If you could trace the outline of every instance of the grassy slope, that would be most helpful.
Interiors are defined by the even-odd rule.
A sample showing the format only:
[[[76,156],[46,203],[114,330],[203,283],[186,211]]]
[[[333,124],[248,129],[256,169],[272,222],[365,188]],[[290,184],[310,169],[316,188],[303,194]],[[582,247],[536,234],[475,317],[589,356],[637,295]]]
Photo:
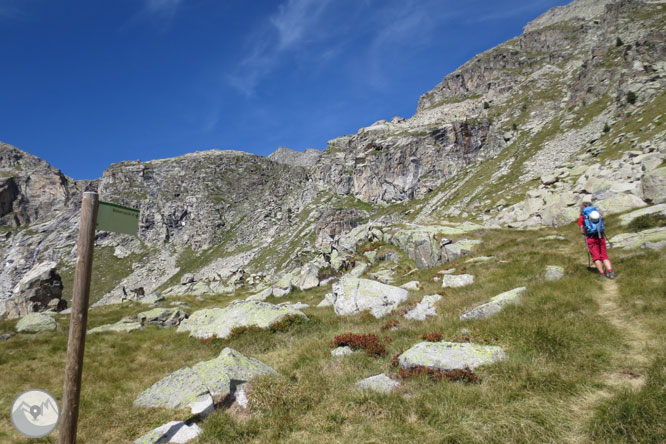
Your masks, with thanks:
[[[79,443],[126,442],[169,420],[187,417],[187,412],[176,413],[159,409],[134,409],[131,402],[143,389],[174,370],[215,356],[227,345],[276,367],[282,376],[258,381],[251,395],[252,412],[239,418],[220,410],[203,422],[204,433],[198,442],[448,442],[452,443],[561,442],[570,430],[582,430],[579,442],[657,442],[663,431],[663,356],[655,352],[666,345],[664,322],[664,272],[653,265],[664,261],[664,252],[614,251],[622,311],[650,332],[650,351],[646,362],[627,362],[620,353],[629,338],[601,314],[596,296],[604,283],[585,269],[587,258],[577,231],[571,226],[559,230],[568,241],[536,241],[544,232],[493,231],[485,233],[477,255],[496,255],[498,262],[465,266],[462,259],[452,265],[478,276],[476,283],[466,288],[442,290],[432,279],[443,266],[401,278],[401,282],[418,278],[426,288],[410,295],[410,303],[436,291],[445,297],[438,305],[439,316],[421,323],[392,316],[379,320],[362,315],[338,318],[329,307],[305,309],[311,320],[280,333],[247,332],[233,339],[201,342],[173,331],[150,328],[130,334],[92,335],[87,342],[79,433]],[[390,357],[420,341],[421,334],[438,331],[449,341],[460,337],[460,328],[469,328],[472,341],[501,345],[508,351],[508,361],[478,369],[482,384],[436,383],[422,377],[405,381],[397,394],[383,395],[356,392],[350,388],[359,379],[384,372],[396,375]],[[7,411],[13,398],[24,389],[40,387],[61,398],[68,317],[61,317],[55,334],[19,335],[0,343],[0,371],[4,378],[0,390],[0,409]],[[342,359],[331,358],[329,344],[334,336],[345,332],[372,333],[392,338],[386,358],[373,358],[361,353]],[[500,292],[523,285],[529,286],[523,302],[488,320],[461,323],[457,316],[464,310]],[[605,383],[606,373],[629,367],[639,375],[651,368],[645,387],[631,391]],[[90,312],[89,327],[111,322],[145,309],[134,305],[102,307]],[[315,306],[329,289],[321,288],[295,293],[282,300],[300,300]],[[566,268],[566,279],[549,284],[541,279],[546,264],[559,264]],[[29,442],[16,434],[6,416],[0,419],[0,442]],[[231,297],[215,297],[202,301],[183,297],[193,308],[225,304]],[[603,390],[611,396],[581,409],[582,396]],[[400,319],[397,331],[381,331],[381,326],[391,319]],[[14,321],[0,321],[0,333],[13,330]],[[57,442],[54,436],[30,442]]]

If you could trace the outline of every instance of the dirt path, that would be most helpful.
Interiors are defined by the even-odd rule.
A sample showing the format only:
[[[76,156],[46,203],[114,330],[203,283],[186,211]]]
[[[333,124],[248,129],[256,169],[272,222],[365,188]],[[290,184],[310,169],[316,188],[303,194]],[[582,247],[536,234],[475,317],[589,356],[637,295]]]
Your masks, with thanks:
[[[615,388],[629,387],[637,391],[645,382],[644,370],[648,362],[648,351],[651,335],[640,323],[631,318],[630,314],[623,310],[619,304],[620,294],[617,282],[613,280],[605,280],[603,284],[603,291],[599,292],[597,299],[600,307],[599,314],[603,316],[620,331],[625,340],[622,346],[617,350],[617,354],[614,359],[615,364],[611,370],[601,375],[600,381],[604,388],[583,394],[571,407],[575,421],[566,437],[565,442],[570,443],[585,443],[589,441],[584,432],[584,428],[592,415],[595,404],[612,395]]]

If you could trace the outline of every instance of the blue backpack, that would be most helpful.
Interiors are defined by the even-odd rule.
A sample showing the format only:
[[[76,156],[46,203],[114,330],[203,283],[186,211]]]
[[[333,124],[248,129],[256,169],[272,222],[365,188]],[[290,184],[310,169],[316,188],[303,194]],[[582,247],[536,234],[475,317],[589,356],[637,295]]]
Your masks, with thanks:
[[[585,231],[587,236],[592,236],[596,234],[599,238],[604,237],[604,228],[603,219],[600,212],[593,206],[588,206],[583,209],[582,213],[584,220]],[[589,219],[590,212],[597,211],[600,215],[599,220],[595,222]]]

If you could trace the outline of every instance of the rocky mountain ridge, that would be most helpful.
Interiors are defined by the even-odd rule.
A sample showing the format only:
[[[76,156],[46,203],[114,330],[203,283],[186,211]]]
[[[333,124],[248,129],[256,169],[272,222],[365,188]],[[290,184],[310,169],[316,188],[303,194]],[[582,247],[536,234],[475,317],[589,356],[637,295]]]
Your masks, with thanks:
[[[327,274],[373,263],[378,258],[359,249],[367,241],[380,241],[392,246],[379,257],[403,255],[424,268],[469,252],[473,247],[465,237],[471,231],[496,227],[560,226],[575,220],[579,201],[592,198],[608,214],[666,201],[663,163],[666,156],[666,95],[666,6],[663,2],[577,0],[569,5],[552,9],[526,26],[522,35],[473,58],[420,98],[414,117],[380,121],[353,134],[331,140],[325,150],[298,152],[281,147],[267,158],[238,151],[203,151],[171,159],[113,164],[97,181],[76,182],[37,158],[8,145],[0,145],[0,295],[0,314],[22,276],[45,260],[58,262],[65,281],[72,276],[80,194],[86,188],[99,189],[101,199],[141,209],[139,239],[99,232],[96,246],[105,254],[96,259],[95,267],[114,271],[93,298],[101,303],[121,302],[139,288],[143,294],[215,294],[246,287],[277,294],[325,282]],[[390,282],[391,269],[376,278]]]

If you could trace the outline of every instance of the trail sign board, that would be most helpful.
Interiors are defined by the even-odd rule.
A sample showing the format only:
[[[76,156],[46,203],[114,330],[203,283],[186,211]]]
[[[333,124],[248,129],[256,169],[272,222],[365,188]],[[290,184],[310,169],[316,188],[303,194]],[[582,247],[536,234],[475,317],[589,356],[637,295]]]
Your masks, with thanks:
[[[137,236],[139,217],[139,210],[111,203],[99,201],[99,205],[96,229],[132,235]]]

